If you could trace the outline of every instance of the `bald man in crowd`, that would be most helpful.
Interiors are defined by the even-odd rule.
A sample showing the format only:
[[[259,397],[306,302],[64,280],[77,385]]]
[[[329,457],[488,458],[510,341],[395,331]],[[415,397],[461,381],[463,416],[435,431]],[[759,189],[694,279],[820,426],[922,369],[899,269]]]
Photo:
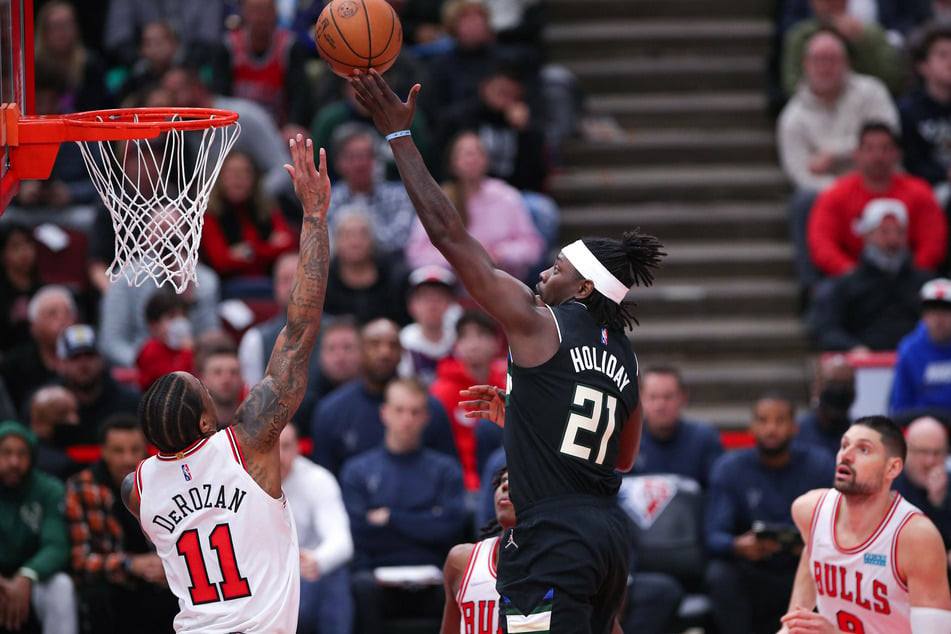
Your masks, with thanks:
[[[920,509],[937,527],[944,541],[945,549],[948,553],[949,573],[951,575],[951,491],[948,480],[947,460],[949,453],[949,433],[947,427],[937,419],[932,417],[921,417],[912,421],[906,430],[907,456],[903,471],[893,483],[893,488],[909,501]]]

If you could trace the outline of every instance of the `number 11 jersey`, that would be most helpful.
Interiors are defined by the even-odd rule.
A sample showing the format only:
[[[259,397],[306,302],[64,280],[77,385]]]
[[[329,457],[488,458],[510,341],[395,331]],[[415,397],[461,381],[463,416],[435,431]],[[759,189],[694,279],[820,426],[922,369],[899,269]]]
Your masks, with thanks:
[[[246,471],[239,446],[230,427],[198,442],[176,455],[157,454],[139,464],[134,481],[140,501],[140,524],[161,557],[170,589],[179,599],[180,611],[174,620],[175,631],[207,634],[240,632],[295,633],[299,602],[299,552],[296,528],[285,498],[274,499],[261,488]]]

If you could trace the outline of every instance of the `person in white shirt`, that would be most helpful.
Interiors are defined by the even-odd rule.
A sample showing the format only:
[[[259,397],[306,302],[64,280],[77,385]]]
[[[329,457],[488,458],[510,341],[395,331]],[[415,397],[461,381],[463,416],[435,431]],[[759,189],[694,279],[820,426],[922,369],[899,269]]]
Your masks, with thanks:
[[[350,633],[353,625],[353,601],[350,591],[347,564],[353,556],[353,545],[348,518],[338,483],[331,473],[299,454],[298,437],[294,425],[287,425],[280,434],[280,470],[284,495],[288,499],[296,525],[300,550],[301,594],[297,634]]]

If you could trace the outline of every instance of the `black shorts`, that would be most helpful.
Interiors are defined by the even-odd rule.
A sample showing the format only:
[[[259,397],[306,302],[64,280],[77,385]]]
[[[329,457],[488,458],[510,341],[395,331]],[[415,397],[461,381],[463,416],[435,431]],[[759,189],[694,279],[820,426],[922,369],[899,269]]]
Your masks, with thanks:
[[[500,595],[500,615],[503,631],[546,632],[561,634],[609,634],[624,597],[633,544],[629,517],[618,507],[615,497],[603,498],[576,496],[546,500],[518,513],[517,526],[503,531],[500,543],[497,588]]]

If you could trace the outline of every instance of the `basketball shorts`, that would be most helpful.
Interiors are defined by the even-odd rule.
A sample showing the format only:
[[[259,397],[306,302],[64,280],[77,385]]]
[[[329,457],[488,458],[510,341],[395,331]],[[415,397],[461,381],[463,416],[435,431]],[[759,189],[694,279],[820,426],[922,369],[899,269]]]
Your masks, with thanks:
[[[500,596],[500,616],[502,629],[506,634],[540,632],[560,634],[609,634],[625,595],[628,571],[633,549],[632,534],[629,517],[617,506],[616,498],[599,498],[588,496],[572,496],[546,500],[518,513],[517,526],[503,531],[500,543],[497,586]]]

